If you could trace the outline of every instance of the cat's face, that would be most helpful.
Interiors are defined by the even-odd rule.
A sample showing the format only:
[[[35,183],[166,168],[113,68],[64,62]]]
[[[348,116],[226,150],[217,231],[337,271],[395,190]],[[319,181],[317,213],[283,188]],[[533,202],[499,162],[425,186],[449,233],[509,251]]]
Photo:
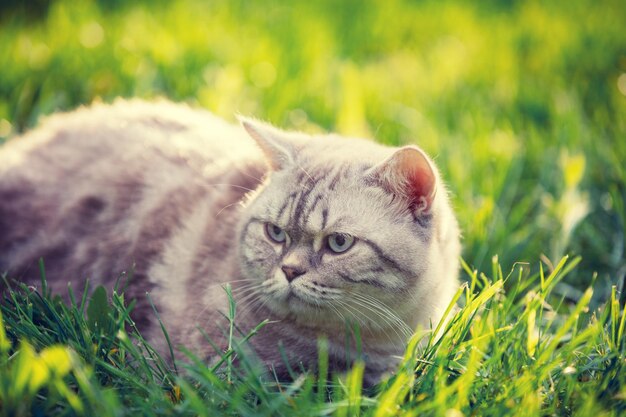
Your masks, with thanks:
[[[266,186],[250,199],[240,231],[240,261],[244,278],[254,280],[247,301],[264,305],[277,314],[320,325],[341,326],[348,321],[373,329],[394,326],[398,310],[416,302],[414,298],[422,273],[427,269],[432,232],[432,206],[436,176],[421,151],[408,147],[408,155],[365,141],[334,138],[289,138],[286,134],[255,125],[255,133],[273,137],[281,135],[280,141],[270,143],[279,147],[269,150],[273,168]],[[407,191],[413,195],[403,195],[401,188]],[[412,186],[403,181],[413,180]]]

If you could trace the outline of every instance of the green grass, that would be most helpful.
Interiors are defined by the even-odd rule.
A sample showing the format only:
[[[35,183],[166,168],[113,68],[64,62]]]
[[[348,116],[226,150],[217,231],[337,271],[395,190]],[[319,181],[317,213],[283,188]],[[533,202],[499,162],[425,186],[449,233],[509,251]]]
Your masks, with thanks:
[[[258,116],[286,128],[369,136],[390,144],[417,143],[434,156],[448,184],[462,228],[467,287],[459,302],[465,305],[441,340],[407,352],[407,362],[387,384],[369,392],[360,390],[359,368],[323,389],[312,375],[280,388],[260,377],[254,365],[228,371],[232,353],[224,360],[227,368],[215,371],[200,363],[175,374],[133,331],[120,293],[110,304],[77,299],[76,306],[63,306],[44,293],[41,297],[18,289],[1,304],[8,340],[1,333],[0,410],[6,415],[41,413],[57,415],[168,415],[393,415],[617,415],[625,413],[624,313],[626,268],[626,42],[626,9],[620,0],[481,1],[267,1],[36,1],[25,3],[0,0],[0,141],[34,126],[41,116],[101,99],[108,101],[118,96],[165,97],[207,108],[231,121],[235,112]],[[572,260],[553,275],[565,254]]]
[[[246,337],[235,337],[219,363],[211,367],[189,353],[188,363],[177,372],[147,344],[135,329],[122,294],[114,292],[109,303],[101,286],[88,303],[86,293],[69,307],[49,294],[41,294],[24,286],[9,292],[1,306],[4,327],[0,327],[0,414],[7,416],[36,414],[71,415],[292,416],[373,416],[474,415],[489,416],[588,415],[619,416],[626,412],[626,314],[614,292],[598,312],[589,311],[592,289],[587,289],[577,303],[566,306],[552,291],[580,261],[563,259],[549,275],[542,271],[529,277],[520,266],[505,276],[494,258],[491,276],[466,268],[468,284],[456,294],[463,308],[451,313],[439,339],[432,332],[417,332],[409,342],[405,355],[396,373],[374,389],[362,389],[363,364],[357,364],[346,375],[304,374],[291,383],[279,383],[267,375],[243,347]],[[320,369],[328,369],[321,354]],[[232,365],[235,356],[240,364]]]

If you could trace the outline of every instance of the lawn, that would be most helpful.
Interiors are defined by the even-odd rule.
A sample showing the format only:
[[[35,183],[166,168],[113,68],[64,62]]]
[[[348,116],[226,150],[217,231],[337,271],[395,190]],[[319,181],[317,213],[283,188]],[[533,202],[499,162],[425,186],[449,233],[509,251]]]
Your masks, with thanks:
[[[448,185],[463,232],[464,288],[458,293],[461,311],[454,314],[440,341],[419,333],[409,342],[404,363],[393,377],[376,389],[361,389],[359,365],[345,376],[305,376],[278,386],[260,376],[252,358],[240,368],[230,366],[234,354],[242,355],[236,342],[224,358],[226,373],[198,362],[187,371],[169,369],[134,332],[127,312],[131,301],[116,293],[89,299],[75,293],[75,306],[61,305],[53,296],[17,288],[1,303],[4,326],[0,326],[0,413],[7,415],[373,415],[496,415],[626,415],[625,295],[626,269],[626,8],[621,1],[364,1],[134,1],[32,1],[0,0],[0,141],[34,126],[41,116],[98,100],[109,101],[119,96],[153,98],[162,96],[204,107],[232,121],[236,112],[260,117],[284,128],[372,137],[387,144],[417,143],[434,157]]]

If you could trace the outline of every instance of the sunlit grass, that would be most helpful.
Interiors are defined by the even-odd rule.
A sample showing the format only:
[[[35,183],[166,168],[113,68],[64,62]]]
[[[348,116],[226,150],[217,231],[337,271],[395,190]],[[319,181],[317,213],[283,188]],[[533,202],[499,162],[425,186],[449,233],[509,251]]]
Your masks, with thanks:
[[[449,309],[446,323],[441,323],[432,331],[418,330],[411,338],[398,371],[374,389],[363,389],[363,366],[359,363],[346,374],[326,378],[325,355],[321,355],[319,376],[304,374],[291,383],[277,383],[243,347],[247,338],[255,336],[234,337],[220,362],[209,365],[189,353],[188,364],[181,364],[177,373],[135,331],[122,295],[114,292],[108,302],[103,290],[89,301],[72,302],[69,307],[52,297],[25,287],[15,289],[4,298],[1,310],[4,323],[0,328],[0,411],[7,416],[27,415],[36,409],[49,415],[141,415],[342,416],[505,415],[528,416],[551,415],[595,415],[618,416],[626,411],[626,340],[625,336],[626,316],[614,290],[608,302],[593,312],[589,307],[593,289],[588,288],[575,305],[565,305],[552,291],[580,262],[563,258],[549,274],[540,267],[540,272],[529,276],[522,264],[505,275],[494,258],[490,277],[465,265],[468,282],[454,297],[462,306],[461,310]],[[231,317],[236,321],[236,306],[231,303]],[[231,360],[236,355],[238,366]]]

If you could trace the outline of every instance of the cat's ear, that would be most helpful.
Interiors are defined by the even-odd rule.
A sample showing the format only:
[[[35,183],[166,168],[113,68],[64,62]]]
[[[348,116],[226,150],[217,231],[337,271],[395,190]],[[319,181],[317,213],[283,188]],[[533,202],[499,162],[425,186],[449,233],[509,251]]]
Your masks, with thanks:
[[[256,142],[264,154],[272,170],[279,170],[293,163],[293,149],[291,144],[283,138],[285,133],[268,124],[252,119],[241,116],[236,116],[246,131]]]
[[[406,202],[409,208],[417,215],[430,214],[436,191],[436,175],[434,169],[425,154],[418,147],[406,146],[395,151],[389,158],[370,169],[367,175],[384,189]]]

